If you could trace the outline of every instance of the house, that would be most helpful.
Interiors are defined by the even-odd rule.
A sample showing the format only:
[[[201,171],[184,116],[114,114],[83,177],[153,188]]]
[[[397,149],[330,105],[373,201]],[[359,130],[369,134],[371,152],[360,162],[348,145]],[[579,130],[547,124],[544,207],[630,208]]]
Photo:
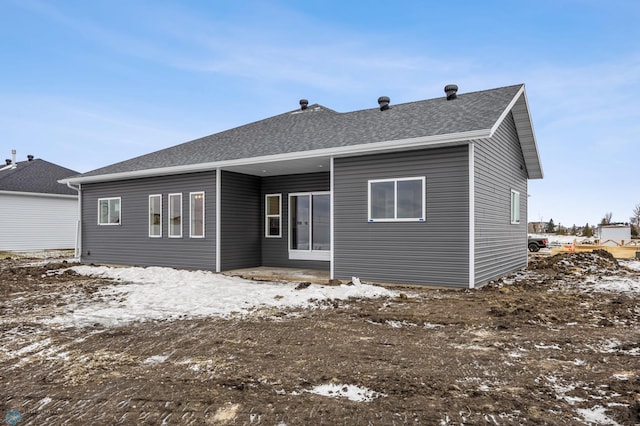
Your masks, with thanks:
[[[48,249],[71,249],[75,247],[79,211],[77,191],[59,183],[60,179],[79,174],[77,172],[29,155],[27,161],[17,162],[14,149],[12,159],[6,160],[6,164],[0,168],[0,221],[3,225],[0,237],[0,251],[22,251]]]
[[[394,105],[388,97],[381,97],[377,108],[341,113],[302,99],[298,109],[62,180],[78,188],[81,195],[81,259],[87,262],[206,269],[220,271],[261,266],[307,268],[328,271],[333,279],[349,279],[354,275],[365,281],[463,287],[475,287],[527,265],[527,181],[544,177],[523,84],[458,95],[456,85],[446,86],[446,97]]]

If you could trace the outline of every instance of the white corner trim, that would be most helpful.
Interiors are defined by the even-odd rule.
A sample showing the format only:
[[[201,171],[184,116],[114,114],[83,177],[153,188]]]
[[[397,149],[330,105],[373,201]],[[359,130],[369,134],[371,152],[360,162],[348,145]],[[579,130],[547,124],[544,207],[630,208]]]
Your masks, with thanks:
[[[335,263],[334,252],[334,231],[335,227],[334,222],[334,163],[334,157],[332,156],[330,160],[330,274],[329,278],[334,279],[335,272],[335,268],[334,261]]]
[[[217,273],[221,272],[221,252],[220,254],[221,246],[221,216],[220,218],[221,210],[221,169],[217,167],[216,172],[216,193],[215,202],[216,204],[215,209],[216,213],[215,224],[215,230],[216,234],[215,241],[215,267]]]
[[[475,146],[473,142],[470,142],[468,146],[469,160],[469,288],[475,288],[475,175],[475,165],[474,161],[475,155]]]

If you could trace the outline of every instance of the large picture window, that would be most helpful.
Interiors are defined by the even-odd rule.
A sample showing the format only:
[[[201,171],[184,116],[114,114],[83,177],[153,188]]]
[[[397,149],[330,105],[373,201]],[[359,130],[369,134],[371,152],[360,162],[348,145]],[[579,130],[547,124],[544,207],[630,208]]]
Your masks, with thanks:
[[[190,195],[190,238],[204,238],[205,234],[204,224],[205,206],[204,202],[205,200],[205,196],[204,192],[192,192]]]
[[[520,224],[520,192],[513,190],[511,190],[511,224]]]
[[[405,178],[374,180],[368,181],[368,222],[385,221],[425,221],[426,212],[425,191],[425,177],[414,177],[412,178]]]
[[[168,233],[170,238],[182,238],[182,194],[178,193],[179,194],[169,194],[168,197]]]
[[[265,197],[265,236],[268,238],[280,238],[282,235],[281,231],[282,219],[281,208],[282,210],[281,194],[267,194]]]
[[[149,195],[149,237],[162,237],[162,195]]]
[[[121,222],[121,197],[115,197],[113,198],[104,198],[98,199],[98,225],[119,225]]]
[[[319,260],[330,260],[330,196],[328,192],[316,193],[289,194],[289,255],[290,259]]]

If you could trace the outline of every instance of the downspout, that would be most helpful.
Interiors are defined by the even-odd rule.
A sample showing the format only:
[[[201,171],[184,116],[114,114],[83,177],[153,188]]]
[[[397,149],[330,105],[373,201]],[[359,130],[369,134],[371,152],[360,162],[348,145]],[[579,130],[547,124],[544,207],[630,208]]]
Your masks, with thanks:
[[[82,247],[81,243],[81,239],[82,211],[81,185],[78,185],[78,187],[74,187],[70,182],[67,182],[67,186],[78,193],[78,215],[76,223],[76,238],[74,250],[74,257],[81,260]]]
[[[475,287],[475,165],[474,161],[475,155],[475,147],[474,142],[469,142],[468,154],[469,170],[469,248],[469,288],[471,289]]]

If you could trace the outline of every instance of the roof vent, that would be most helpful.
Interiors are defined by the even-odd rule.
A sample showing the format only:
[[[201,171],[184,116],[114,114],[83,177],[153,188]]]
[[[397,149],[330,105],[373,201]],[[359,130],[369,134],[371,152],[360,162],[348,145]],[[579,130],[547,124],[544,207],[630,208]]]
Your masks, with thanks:
[[[449,84],[444,87],[444,90],[446,94],[446,99],[448,100],[452,100],[457,98],[457,96],[458,86],[454,84]]]
[[[301,110],[306,110],[308,107],[308,100],[306,99],[302,99],[299,101],[300,107],[301,105]]]
[[[10,159],[5,159],[6,165],[10,165],[12,164],[12,160]]]
[[[33,155],[27,155],[28,162],[29,161],[33,161],[34,157]]]
[[[390,98],[386,96],[382,96],[378,98],[378,103],[380,107],[380,111],[384,111],[389,109],[390,108],[389,104],[390,102]]]

